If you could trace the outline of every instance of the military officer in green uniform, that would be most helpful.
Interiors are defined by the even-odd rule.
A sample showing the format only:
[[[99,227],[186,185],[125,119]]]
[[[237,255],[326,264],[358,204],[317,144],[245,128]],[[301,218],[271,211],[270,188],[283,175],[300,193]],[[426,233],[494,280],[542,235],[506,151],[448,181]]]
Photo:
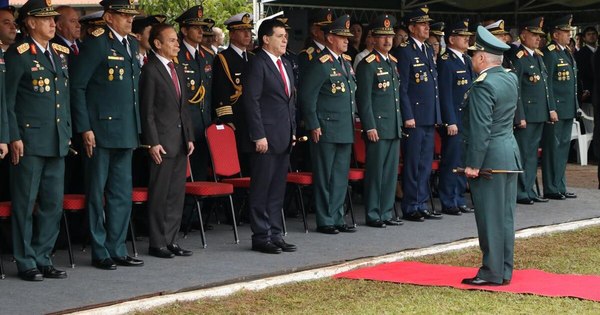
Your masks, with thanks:
[[[539,49],[540,39],[543,34],[543,18],[540,17],[527,22],[521,26],[521,46],[512,50],[510,55],[513,66],[519,80],[519,96],[517,106],[517,117],[524,117],[525,124],[520,124],[515,130],[515,136],[518,142],[524,169],[524,173],[519,175],[517,202],[521,204],[532,204],[536,202],[547,202],[548,200],[537,195],[534,189],[535,178],[537,174],[538,156],[538,149],[541,144],[542,133],[545,125],[558,120],[555,104],[550,101],[550,92],[548,88],[548,74],[542,58],[543,53]]]
[[[478,26],[475,45],[469,48],[474,51],[472,60],[473,68],[479,75],[466,95],[466,99],[463,105],[463,140],[465,147],[465,174],[468,179],[473,197],[480,247],[483,253],[482,265],[474,278],[463,279],[462,283],[470,285],[499,285],[508,284],[512,278],[514,245],[514,210],[516,206],[517,173],[492,174],[490,178],[481,178],[480,170],[488,168],[507,170],[520,170],[519,149],[513,133],[513,120],[518,97],[515,92],[518,87],[518,80],[514,73],[502,67],[503,53],[510,47],[495,37],[482,26]]]
[[[5,85],[5,76],[6,68],[4,56],[4,52],[0,49],[0,113],[0,159],[2,159],[6,156],[8,152],[8,148],[7,144],[9,141],[8,123],[6,105],[6,96],[4,87]]]
[[[59,15],[47,0],[28,0],[19,11],[19,24],[26,29],[29,35],[9,48],[6,54],[6,76],[11,79],[6,82],[6,96],[8,112],[11,159],[12,231],[14,255],[20,278],[29,281],[40,281],[44,278],[67,278],[67,272],[55,269],[50,256],[59,232],[62,210],[64,179],[64,157],[68,154],[71,132],[69,94],[69,80],[67,58],[70,48],[48,42],[55,36],[55,26],[54,17]],[[38,206],[33,216],[34,207],[37,201]]]
[[[567,198],[576,198],[575,194],[567,191],[565,174],[571,139],[572,126],[578,106],[577,93],[577,66],[572,54],[569,50],[569,46],[572,18],[571,14],[550,22],[550,32],[552,39],[551,43],[542,49],[544,62],[548,73],[548,86],[551,96],[550,100],[555,106],[559,119],[553,124],[545,124],[542,138],[542,161],[544,197],[550,199],[563,200]]]
[[[325,42],[324,33],[321,27],[331,24],[333,20],[333,14],[331,9],[316,9],[311,12],[310,23],[311,23],[310,30],[310,36],[307,40],[305,47],[298,55],[298,63],[300,75],[315,58],[318,55],[325,49]]]
[[[84,58],[76,58],[73,65],[71,95],[75,130],[82,134],[85,151],[86,207],[88,211],[92,248],[92,264],[99,269],[116,270],[116,264],[127,266],[142,266],[143,261],[128,256],[125,242],[131,213],[132,179],[132,152],[139,144],[140,125],[138,95],[138,83],[140,71],[140,65],[136,58],[138,50],[138,42],[131,34],[133,18],[138,12],[133,4],[133,0],[104,0],[99,3],[105,8],[104,19],[108,26],[98,29],[82,44],[80,54]]]
[[[353,138],[353,111],[356,85],[350,57],[344,54],[348,46],[348,37],[354,36],[349,32],[350,20],[349,15],[343,15],[330,24],[324,27],[326,48],[315,57],[315,61],[310,63],[302,76],[303,80],[300,87],[301,107],[305,123],[305,127],[310,133],[310,144],[312,163],[316,215],[317,219],[317,231],[328,234],[336,234],[340,232],[355,232],[354,227],[347,226],[344,220],[344,203],[348,181],[348,176]]]
[[[380,16],[373,21],[370,26],[375,43],[374,50],[359,63],[356,73],[357,81],[356,101],[359,115],[366,139],[366,167],[364,192],[365,198],[366,224],[373,227],[384,227],[388,225],[400,225],[401,221],[393,220],[392,215],[395,199],[395,193],[400,150],[400,141],[402,134],[402,120],[398,95],[399,81],[399,75],[397,71],[397,60],[389,53],[391,49],[394,35],[395,17],[386,14]]]

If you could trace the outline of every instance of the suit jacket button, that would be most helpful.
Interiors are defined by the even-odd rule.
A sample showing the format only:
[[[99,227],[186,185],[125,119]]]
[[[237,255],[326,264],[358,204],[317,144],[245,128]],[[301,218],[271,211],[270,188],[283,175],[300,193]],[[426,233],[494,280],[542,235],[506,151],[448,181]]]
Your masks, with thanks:
[[[181,124],[178,124],[178,128],[181,128]]]
[[[112,120],[112,117],[108,117],[108,120]]]

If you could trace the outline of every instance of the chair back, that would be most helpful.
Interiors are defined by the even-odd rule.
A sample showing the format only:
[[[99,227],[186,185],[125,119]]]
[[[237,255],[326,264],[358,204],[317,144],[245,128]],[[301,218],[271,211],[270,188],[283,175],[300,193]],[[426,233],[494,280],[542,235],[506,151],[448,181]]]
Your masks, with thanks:
[[[366,145],[365,140],[363,136],[362,127],[361,123],[357,121],[354,124],[354,135],[353,152],[355,160],[358,165],[357,166],[366,164]]]
[[[217,177],[230,177],[241,173],[234,130],[229,125],[219,124],[211,124],[205,131],[208,146],[213,167],[213,172],[216,180]]]
[[[434,129],[434,157],[435,159],[439,159],[441,158],[442,148],[442,141],[441,137],[439,133],[440,132],[437,128],[435,131]]]

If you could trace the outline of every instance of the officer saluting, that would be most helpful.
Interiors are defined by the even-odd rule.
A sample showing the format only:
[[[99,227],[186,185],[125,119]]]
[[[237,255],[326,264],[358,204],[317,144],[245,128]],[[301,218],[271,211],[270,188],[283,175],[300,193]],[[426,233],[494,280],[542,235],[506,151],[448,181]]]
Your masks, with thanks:
[[[359,114],[362,126],[365,132],[367,151],[365,182],[365,198],[366,224],[373,227],[384,227],[388,225],[398,225],[402,223],[392,218],[392,212],[395,200],[395,192],[400,149],[400,141],[402,134],[402,120],[398,95],[400,82],[396,65],[398,61],[388,53],[391,50],[396,20],[393,16],[381,15],[372,22],[369,28],[375,41],[374,50],[359,63],[357,69],[357,77],[358,85],[356,94]]]
[[[347,226],[344,221],[344,203],[348,181],[351,151],[351,146],[353,142],[353,118],[354,96],[356,85],[350,57],[344,54],[348,46],[348,37],[354,36],[349,32],[350,20],[349,15],[343,15],[330,24],[324,27],[326,47],[306,69],[300,89],[301,108],[303,113],[306,129],[310,131],[311,137],[310,147],[311,151],[317,224],[317,231],[328,234],[336,234],[340,232],[355,232],[354,227]]]
[[[554,103],[559,119],[553,124],[545,124],[542,138],[543,156],[542,160],[543,176],[544,197],[546,198],[562,200],[566,198],[576,198],[575,194],[566,190],[566,181],[565,174],[569,151],[573,121],[578,107],[577,92],[577,66],[572,54],[569,50],[569,46],[572,18],[571,14],[550,22],[550,32],[553,40],[549,45],[543,48],[543,58],[548,74],[548,89],[551,95],[550,100]]]
[[[71,93],[74,123],[77,132],[82,133],[85,150],[86,200],[91,232],[92,252],[92,263],[97,269],[116,270],[116,263],[125,266],[142,266],[143,261],[128,256],[125,242],[131,213],[132,177],[132,152],[139,144],[140,123],[138,97],[138,85],[140,70],[140,65],[136,58],[139,43],[130,35],[134,15],[138,14],[132,0],[104,0],[99,3],[105,8],[104,19],[108,26],[96,30],[82,45],[81,54],[85,58],[76,58],[71,72],[73,83]]]
[[[51,5],[50,0],[28,0],[19,11],[19,22],[26,29],[29,36],[10,47],[6,54],[6,76],[11,79],[6,82],[6,96],[9,119],[11,155],[11,175],[10,182],[12,198],[12,231],[14,255],[20,276],[23,280],[40,281],[44,278],[67,278],[67,272],[54,269],[50,256],[55,244],[59,231],[64,189],[64,158],[68,152],[71,134],[70,122],[68,66],[67,58],[70,48],[48,42],[55,36],[55,26],[54,17],[59,15]],[[37,199],[39,205],[33,218],[33,209]]]

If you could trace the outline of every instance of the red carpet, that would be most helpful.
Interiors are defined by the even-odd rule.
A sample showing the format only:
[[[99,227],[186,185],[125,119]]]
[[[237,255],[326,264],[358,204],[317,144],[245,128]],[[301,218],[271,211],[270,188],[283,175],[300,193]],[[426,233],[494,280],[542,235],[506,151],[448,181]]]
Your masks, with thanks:
[[[558,297],[572,297],[600,302],[600,276],[560,274],[555,274],[537,270],[515,270],[511,284],[503,286],[472,286],[461,284],[461,279],[474,277],[477,272],[477,268],[427,264],[416,262],[396,262],[349,271],[335,275],[334,278],[360,279],[420,285],[431,286],[445,286],[460,289],[475,289],[491,291],[518,293],[525,293],[543,296]]]

